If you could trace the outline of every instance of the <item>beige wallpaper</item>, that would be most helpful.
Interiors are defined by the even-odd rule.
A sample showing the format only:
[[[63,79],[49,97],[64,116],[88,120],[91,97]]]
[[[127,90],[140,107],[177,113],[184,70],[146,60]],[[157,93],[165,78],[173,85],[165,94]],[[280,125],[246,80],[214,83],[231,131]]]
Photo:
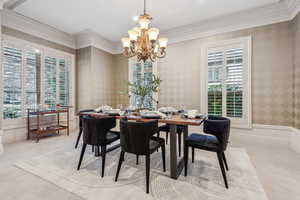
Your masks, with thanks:
[[[294,73],[294,120],[294,125],[296,128],[300,128],[300,15],[299,13],[293,21],[294,41],[293,40],[294,48]]]
[[[113,55],[101,50],[94,47],[88,47],[86,48],[79,49],[76,51],[77,69],[77,81],[76,79],[77,87],[77,99],[76,106],[77,110],[94,108],[98,107],[102,104],[114,105],[114,80]]]
[[[114,77],[114,92],[115,90],[114,97],[114,105],[117,106],[118,104],[122,104],[124,106],[128,106],[129,104],[129,99],[125,92],[128,88],[128,79],[129,81],[128,73],[129,75],[128,68],[128,59],[122,55],[120,54],[118,55],[114,55],[113,57]]]
[[[249,29],[193,40],[178,43],[170,45],[167,49],[167,58],[158,61],[158,65],[159,77],[163,80],[159,96],[160,106],[168,105],[177,107],[183,104],[189,108],[200,109],[201,98],[200,93],[200,75],[201,53],[201,47],[204,43],[235,38],[239,37],[252,36],[253,47],[252,62],[252,107],[253,123],[273,125],[286,125],[291,126],[293,123],[293,68],[292,55],[293,51],[292,46],[292,24],[289,22],[275,24]],[[128,66],[127,61],[123,64]]]
[[[91,92],[90,81],[89,77],[91,73],[91,47],[85,47],[87,48],[83,48],[76,50],[76,110],[87,109],[88,109],[91,103]]]
[[[112,104],[114,103],[113,99],[114,95],[114,80],[113,59],[113,55],[111,54],[101,50],[94,47],[92,47],[92,65],[91,75],[89,78],[92,82],[90,87],[93,89],[92,94],[92,102],[91,106],[93,107],[97,107],[102,104]]]

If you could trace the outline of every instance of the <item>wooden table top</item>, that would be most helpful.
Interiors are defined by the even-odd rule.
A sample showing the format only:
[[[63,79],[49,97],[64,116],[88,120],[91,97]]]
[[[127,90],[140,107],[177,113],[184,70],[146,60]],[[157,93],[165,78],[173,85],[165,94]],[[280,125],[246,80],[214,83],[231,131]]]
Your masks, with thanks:
[[[143,118],[139,116],[127,116],[127,119],[131,120],[142,121],[146,122],[147,121],[154,120],[158,120],[159,123],[163,123],[177,125],[183,125],[198,126],[202,123],[204,119],[195,119],[181,118],[181,116],[179,115],[173,115],[171,119],[149,119]],[[79,113],[79,115],[89,115],[96,118],[105,118],[110,117],[114,118],[119,119],[125,118],[125,116],[113,116],[106,114],[102,113],[84,112],[83,113]]]

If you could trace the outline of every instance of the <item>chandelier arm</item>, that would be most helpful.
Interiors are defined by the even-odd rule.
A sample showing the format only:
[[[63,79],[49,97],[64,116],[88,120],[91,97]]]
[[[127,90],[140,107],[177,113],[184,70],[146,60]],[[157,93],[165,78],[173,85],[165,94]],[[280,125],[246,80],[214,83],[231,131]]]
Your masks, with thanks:
[[[164,58],[166,55],[166,51],[163,49],[159,49],[161,50],[157,53],[157,57],[160,58]]]
[[[154,62],[155,62],[156,58],[156,56],[153,50],[150,54],[150,56],[149,56],[151,61]]]

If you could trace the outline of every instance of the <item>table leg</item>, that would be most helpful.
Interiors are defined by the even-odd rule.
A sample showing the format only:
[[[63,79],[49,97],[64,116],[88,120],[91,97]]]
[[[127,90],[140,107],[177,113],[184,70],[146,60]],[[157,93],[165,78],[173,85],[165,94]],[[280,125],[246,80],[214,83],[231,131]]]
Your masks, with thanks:
[[[176,179],[177,179],[178,175],[177,177],[177,140],[176,134],[177,126],[172,124],[170,126],[170,174],[171,178]]]
[[[184,167],[184,159],[182,156],[178,161],[177,154],[177,126],[172,124],[170,126],[170,174],[171,178],[176,179],[179,177]],[[188,134],[188,127],[187,125],[184,129],[183,134],[184,143],[182,144],[185,144],[185,139],[187,138]]]

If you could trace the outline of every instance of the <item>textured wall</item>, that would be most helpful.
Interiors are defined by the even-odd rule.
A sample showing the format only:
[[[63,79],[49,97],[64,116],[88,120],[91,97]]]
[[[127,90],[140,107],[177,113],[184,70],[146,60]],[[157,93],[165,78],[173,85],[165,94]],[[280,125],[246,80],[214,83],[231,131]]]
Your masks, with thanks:
[[[122,55],[120,54],[113,56],[114,79],[114,105],[117,106],[118,104],[122,104],[124,106],[128,106],[128,96],[123,93],[128,89],[128,64],[128,59]]]
[[[114,105],[114,80],[113,55],[101,50],[94,47],[85,47],[87,48],[78,49],[76,52],[77,68],[77,81],[76,79],[77,87],[77,101],[76,105],[77,110],[93,108],[99,107],[101,104],[105,104]]]
[[[296,128],[300,128],[300,15],[299,13],[293,21],[294,41],[293,43],[294,45],[294,91],[294,125]]]
[[[113,55],[104,51],[101,50],[94,47],[92,47],[92,68],[91,73],[89,79],[92,80],[91,87],[93,89],[91,93],[92,95],[92,99],[91,106],[94,107],[98,107],[102,104],[108,104],[112,105],[114,103],[113,99],[114,89],[114,73],[115,75],[113,68]]]
[[[79,110],[84,109],[88,109],[91,103],[91,98],[90,91],[92,90],[90,86],[90,82],[91,80],[89,79],[91,72],[91,47],[85,47],[87,48],[83,48],[76,50],[76,109]]]
[[[200,76],[201,54],[201,48],[205,43],[236,38],[239,37],[252,36],[252,107],[253,123],[276,125],[286,125],[291,126],[293,123],[293,86],[292,37],[292,24],[289,22],[275,24],[228,33],[210,37],[186,41],[170,45],[167,49],[167,58],[158,61],[158,67],[159,75],[162,80],[161,91],[159,95],[160,106],[168,105],[178,107],[183,104],[188,108],[193,108],[200,109],[201,98],[200,93]]]

